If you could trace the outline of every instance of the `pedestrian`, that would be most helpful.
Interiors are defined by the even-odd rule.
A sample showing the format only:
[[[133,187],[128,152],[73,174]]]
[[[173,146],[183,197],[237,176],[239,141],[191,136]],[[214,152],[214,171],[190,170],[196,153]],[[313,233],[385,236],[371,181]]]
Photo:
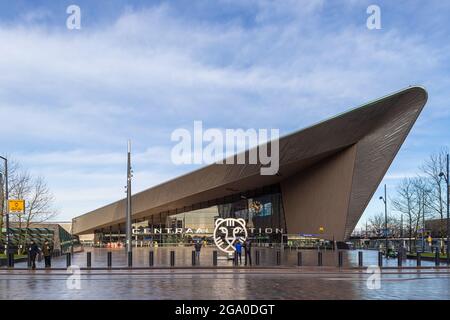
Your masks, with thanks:
[[[29,249],[29,254],[31,262],[31,266],[33,270],[36,269],[36,265],[35,260],[36,262],[36,256],[39,254],[40,250],[36,243],[33,241],[32,240]]]
[[[44,256],[45,266],[45,268],[50,268],[51,266],[51,257],[53,252],[53,248],[51,244],[46,240],[42,249],[42,252]]]
[[[245,243],[244,241],[245,258],[245,266],[247,266],[247,264],[252,265],[251,254],[251,243],[250,239],[246,239]]]
[[[196,254],[196,258],[199,263],[200,260],[200,253],[202,245],[201,241],[199,239],[194,245]]]
[[[242,264],[242,245],[240,241],[236,241],[235,248],[237,256],[236,259],[239,259],[239,264]]]

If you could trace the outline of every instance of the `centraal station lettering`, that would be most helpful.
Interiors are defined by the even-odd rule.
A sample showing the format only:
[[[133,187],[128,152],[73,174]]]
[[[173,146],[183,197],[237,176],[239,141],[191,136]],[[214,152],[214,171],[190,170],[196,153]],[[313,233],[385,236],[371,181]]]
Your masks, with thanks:
[[[145,228],[134,228],[132,231],[134,235],[145,235],[168,234],[210,234],[213,230],[206,229],[200,228]],[[247,231],[251,234],[283,234],[283,228],[247,228]]]

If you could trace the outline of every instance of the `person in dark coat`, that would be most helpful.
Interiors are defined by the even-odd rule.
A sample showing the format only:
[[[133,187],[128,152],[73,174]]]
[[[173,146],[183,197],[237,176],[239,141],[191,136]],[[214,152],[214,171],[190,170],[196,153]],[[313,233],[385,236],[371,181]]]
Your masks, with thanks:
[[[45,264],[45,268],[50,268],[51,266],[51,259],[53,251],[53,248],[51,244],[46,240],[44,243],[42,250],[42,252],[44,256]]]
[[[33,241],[32,241],[29,248],[29,253],[31,262],[31,266],[33,270],[36,268],[36,262],[35,264],[36,258],[36,256],[39,254],[40,250],[36,243]]]
[[[251,243],[250,239],[248,239],[244,242],[245,258],[245,266],[247,266],[247,264],[252,265],[251,254]]]
[[[199,240],[198,239],[194,246],[195,248],[196,256],[196,258],[199,262],[200,257],[200,253],[202,245],[201,241]]]

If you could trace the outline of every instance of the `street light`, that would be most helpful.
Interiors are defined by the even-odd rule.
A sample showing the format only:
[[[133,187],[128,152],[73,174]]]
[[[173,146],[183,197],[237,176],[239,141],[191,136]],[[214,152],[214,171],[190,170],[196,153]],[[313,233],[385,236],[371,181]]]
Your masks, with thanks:
[[[387,212],[387,198],[386,183],[384,186],[384,196],[385,197],[381,196],[378,198],[384,202],[385,210],[385,234],[386,232],[385,241],[385,253],[387,258],[388,252],[388,231]]]
[[[6,226],[6,236],[5,234],[6,240],[6,251],[8,262],[8,266],[12,265],[11,264],[9,252],[10,247],[9,226],[9,201],[8,203],[9,198],[8,177],[8,162],[7,158],[0,156],[0,159],[4,160],[5,164],[4,166],[5,176],[5,194],[6,210],[5,214]]]
[[[450,206],[449,199],[450,190],[449,171],[449,155],[447,152],[446,163],[446,175],[444,172],[440,172],[439,176],[444,179],[447,185],[447,223],[446,240],[447,244],[446,245],[446,249],[447,265],[450,265],[450,236],[449,238],[450,230],[450,215],[449,204]]]
[[[126,189],[127,193],[126,218],[126,250],[128,254],[128,259],[130,259],[130,255],[132,250],[132,242],[131,238],[132,232],[131,209],[132,204],[131,195],[131,183],[133,175],[132,176],[131,161],[131,142],[129,139],[127,146],[127,185]]]

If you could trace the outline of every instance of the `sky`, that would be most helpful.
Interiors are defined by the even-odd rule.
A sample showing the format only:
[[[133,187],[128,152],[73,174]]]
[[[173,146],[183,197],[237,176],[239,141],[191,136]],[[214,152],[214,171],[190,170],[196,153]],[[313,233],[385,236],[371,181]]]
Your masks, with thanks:
[[[55,205],[59,212],[57,220],[67,220],[123,197],[126,180],[126,142],[131,138],[133,149],[133,191],[137,192],[201,167],[201,165],[174,165],[169,155],[175,143],[169,137],[178,127],[192,130],[194,121],[202,119],[204,128],[278,128],[283,135],[302,128],[411,85],[423,85],[429,93],[428,102],[359,222],[361,227],[370,216],[383,211],[383,203],[378,199],[386,183],[390,197],[394,195],[396,186],[402,178],[416,176],[420,164],[432,153],[449,144],[450,102],[450,2],[444,1],[287,0],[283,1],[252,0],[244,1],[217,0],[167,1],[2,1],[0,6],[0,154],[16,159],[32,174],[45,177],[55,197]],[[81,30],[66,28],[67,6],[77,4],[81,11]],[[367,29],[368,5],[380,6],[381,29]]]

